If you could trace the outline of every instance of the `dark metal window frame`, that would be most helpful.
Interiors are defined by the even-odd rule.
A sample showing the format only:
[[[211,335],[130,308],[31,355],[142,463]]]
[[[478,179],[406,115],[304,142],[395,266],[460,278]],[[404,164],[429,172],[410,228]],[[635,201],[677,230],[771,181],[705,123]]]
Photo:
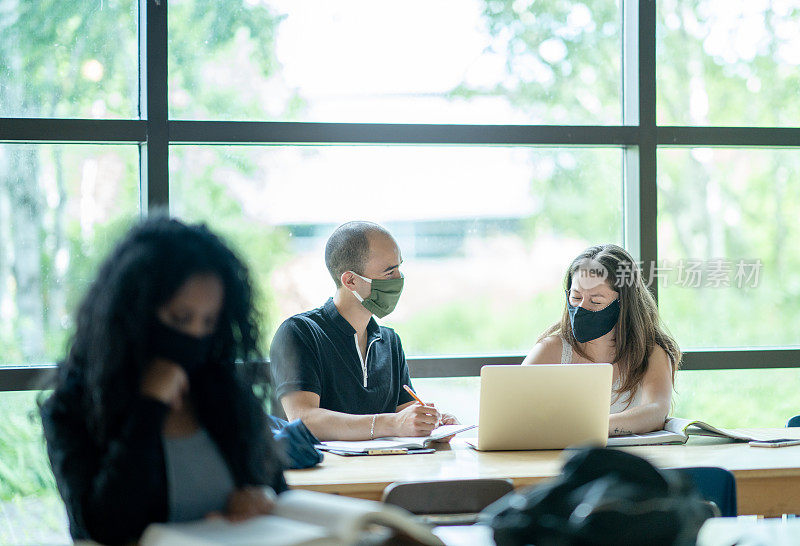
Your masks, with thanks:
[[[657,261],[657,214],[656,157],[659,146],[682,147],[799,147],[800,128],[657,126],[656,121],[656,0],[622,0],[623,124],[616,126],[492,125],[186,121],[168,119],[167,20],[167,0],[139,0],[140,99],[140,120],[43,119],[1,118],[0,143],[122,143],[139,145],[141,213],[169,204],[169,145],[197,143],[208,144],[299,145],[319,144],[482,145],[593,146],[618,147],[623,150],[623,222],[625,247],[648,267]],[[699,370],[800,367],[800,348],[735,348],[685,351],[683,369]],[[413,377],[459,377],[479,375],[481,365],[520,363],[522,355],[409,357]],[[0,391],[37,389],[52,366],[0,367]]]

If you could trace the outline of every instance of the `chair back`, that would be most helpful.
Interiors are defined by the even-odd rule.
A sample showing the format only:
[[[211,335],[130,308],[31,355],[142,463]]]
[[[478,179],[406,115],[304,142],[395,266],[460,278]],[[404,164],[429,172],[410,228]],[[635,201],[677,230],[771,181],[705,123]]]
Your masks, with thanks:
[[[513,485],[510,479],[472,479],[410,482],[395,482],[386,487],[383,494],[383,501],[388,504],[396,505],[418,515],[470,514],[479,512],[487,506],[513,490]]]
[[[674,470],[689,478],[704,499],[715,504],[722,517],[737,517],[737,506],[736,483],[733,473],[728,470],[717,467],[691,467]]]
[[[789,427],[800,427],[800,415],[796,415],[789,419],[786,426]]]

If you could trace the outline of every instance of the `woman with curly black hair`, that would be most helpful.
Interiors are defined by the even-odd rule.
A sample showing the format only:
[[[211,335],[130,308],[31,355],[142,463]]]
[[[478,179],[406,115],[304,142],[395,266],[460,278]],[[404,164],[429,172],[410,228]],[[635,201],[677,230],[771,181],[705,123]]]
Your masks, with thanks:
[[[271,493],[287,489],[262,406],[253,384],[234,362],[259,360],[259,333],[248,270],[235,254],[204,225],[189,225],[159,215],[134,227],[105,261],[78,310],[76,330],[66,360],[60,364],[54,392],[42,405],[42,418],[51,465],[70,520],[70,531],[74,539],[92,539],[106,544],[136,541],[149,523],[194,520],[216,512],[236,521],[268,512],[272,509]]]

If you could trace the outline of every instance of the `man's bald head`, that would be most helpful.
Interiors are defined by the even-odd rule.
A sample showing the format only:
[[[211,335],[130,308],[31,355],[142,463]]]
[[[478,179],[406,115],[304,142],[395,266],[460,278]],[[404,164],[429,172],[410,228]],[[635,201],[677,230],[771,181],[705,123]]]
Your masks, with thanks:
[[[341,277],[344,272],[351,271],[363,275],[365,266],[369,258],[370,248],[370,239],[375,236],[392,238],[390,233],[384,228],[376,223],[363,221],[352,221],[339,226],[331,235],[326,243],[325,254],[325,260],[326,266],[334,281],[337,288],[341,287]]]

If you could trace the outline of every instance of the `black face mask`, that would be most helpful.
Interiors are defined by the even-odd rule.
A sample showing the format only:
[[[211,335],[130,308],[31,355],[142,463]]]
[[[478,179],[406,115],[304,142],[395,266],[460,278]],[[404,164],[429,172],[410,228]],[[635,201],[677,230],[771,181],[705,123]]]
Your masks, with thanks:
[[[590,311],[582,307],[574,306],[569,303],[569,293],[567,290],[567,303],[573,334],[577,341],[583,343],[596,339],[606,334],[612,330],[618,321],[620,311],[619,298],[616,299],[604,308],[598,311]]]
[[[150,343],[151,355],[164,358],[174,362],[181,366],[190,377],[196,374],[207,362],[211,348],[212,334],[198,338],[184,333],[155,319],[151,329]]]

